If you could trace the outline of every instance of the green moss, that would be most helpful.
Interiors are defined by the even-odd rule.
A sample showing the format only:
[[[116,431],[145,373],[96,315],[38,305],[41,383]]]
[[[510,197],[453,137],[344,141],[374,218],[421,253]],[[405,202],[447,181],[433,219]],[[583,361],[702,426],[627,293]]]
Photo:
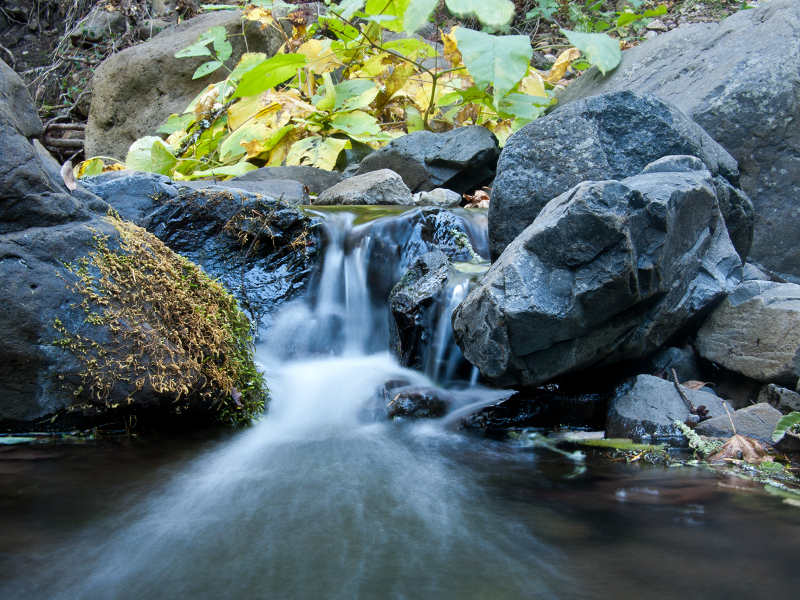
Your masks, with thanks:
[[[82,382],[74,394],[113,409],[130,402],[145,389],[173,400],[176,412],[199,398],[217,409],[220,420],[234,423],[248,420],[263,411],[267,395],[266,385],[254,362],[250,323],[231,294],[194,264],[173,252],[146,230],[110,215],[108,220],[119,234],[118,248],[111,249],[109,236],[95,232],[92,249],[88,256],[67,267],[72,275],[66,284],[83,299],[77,306],[83,310],[85,326],[80,333],[71,331],[58,319],[54,325],[60,336],[53,344],[72,351],[83,365]],[[111,404],[112,390],[123,385],[127,396],[122,402]]]

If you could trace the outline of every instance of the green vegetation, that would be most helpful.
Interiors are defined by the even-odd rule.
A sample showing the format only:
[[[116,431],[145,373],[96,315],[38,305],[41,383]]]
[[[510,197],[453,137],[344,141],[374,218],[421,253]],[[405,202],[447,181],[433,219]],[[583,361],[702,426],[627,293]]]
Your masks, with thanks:
[[[421,38],[410,35],[398,39],[396,33],[412,34],[434,14],[438,0],[344,0],[316,23],[308,24],[294,12],[279,20],[272,11],[286,5],[268,0],[253,0],[243,15],[251,27],[272,28],[286,39],[281,51],[271,58],[255,53],[245,54],[223,81],[210,85],[180,114],[173,115],[158,131],[169,136],[165,141],[153,135],[139,139],[130,147],[125,168],[165,174],[177,180],[240,175],[259,166],[308,165],[327,169],[342,168],[345,151],[380,147],[396,137],[418,130],[445,131],[461,125],[486,125],[503,144],[509,135],[542,114],[553,102],[554,88],[572,61],[582,54],[605,73],[620,61],[619,42],[604,33],[562,31],[576,47],[543,75],[530,65],[533,49],[527,35],[496,35],[459,26],[440,34],[444,55],[439,58],[435,48]],[[175,54],[179,57],[206,56],[210,59],[195,70],[194,77],[199,79],[224,67],[233,50],[223,27],[215,27],[202,34],[197,42]],[[513,4],[508,0],[446,0],[447,8],[458,17],[474,16],[492,31],[504,28],[514,15]],[[101,158],[77,166],[77,177],[103,171]]]
[[[795,411],[783,416],[778,422],[772,437],[773,442],[777,443],[784,437],[787,431],[794,433],[800,433],[800,412]]]
[[[67,267],[72,277],[64,277],[68,287],[83,299],[77,306],[82,309],[89,333],[72,332],[58,319],[54,324],[61,337],[55,344],[73,352],[84,367],[81,385],[74,394],[112,409],[129,402],[143,390],[173,399],[177,412],[199,397],[217,408],[220,420],[234,423],[247,420],[263,411],[267,393],[264,381],[254,364],[249,322],[232,296],[194,264],[174,253],[148,232],[115,216],[109,216],[108,220],[119,234],[119,248],[110,248],[110,238],[96,231],[92,249],[88,256]],[[128,396],[124,402],[111,404],[109,399],[115,386],[120,386]]]

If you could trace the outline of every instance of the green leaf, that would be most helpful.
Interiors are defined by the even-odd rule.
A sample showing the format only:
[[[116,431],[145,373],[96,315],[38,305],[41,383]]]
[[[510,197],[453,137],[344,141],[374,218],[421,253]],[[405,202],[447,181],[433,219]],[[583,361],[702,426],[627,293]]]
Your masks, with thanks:
[[[352,16],[364,6],[365,0],[342,0],[336,8],[336,12],[344,18],[349,20]]]
[[[498,105],[501,118],[520,118],[529,120],[533,120],[539,117],[550,103],[550,98],[541,98],[524,94],[516,93],[512,93],[500,99]]]
[[[368,15],[387,15],[395,17],[393,20],[383,23],[383,27],[395,32],[403,30],[403,16],[409,4],[410,0],[367,0],[365,11]]]
[[[229,78],[238,80],[240,78],[247,72],[256,66],[267,58],[266,53],[246,53],[241,58],[234,69],[229,76]]]
[[[312,98],[312,102],[316,108],[322,111],[328,111],[333,110],[336,102],[336,89],[332,81],[330,73],[324,73],[323,75],[324,85],[318,88],[319,93]]]
[[[381,130],[376,118],[362,111],[355,110],[355,111],[334,114],[330,121],[332,126],[349,135],[360,135],[367,134],[374,135],[379,134]]]
[[[160,126],[157,130],[158,133],[164,133],[168,135],[186,128],[190,124],[195,121],[196,117],[193,113],[187,113],[183,114],[173,114],[169,116],[166,123]]]
[[[459,27],[455,33],[458,49],[461,53],[464,63],[476,84],[484,89],[490,85],[494,87],[495,98],[504,96],[527,74],[532,53],[529,37],[524,35],[506,36],[496,36]]]
[[[151,149],[151,172],[168,176],[178,162],[176,158],[164,145],[160,140],[154,142]]]
[[[614,69],[619,63],[621,59],[621,52],[618,41],[603,33],[583,33],[570,31],[561,29],[571,44],[579,49],[593,65],[596,65],[603,75]]]
[[[622,27],[626,26],[631,23],[642,18],[642,15],[637,15],[633,13],[626,12],[621,14],[618,18],[616,23],[617,27]]]
[[[800,412],[794,411],[780,418],[776,426],[776,427],[772,437],[773,442],[779,442],[784,436],[786,431],[792,428],[800,422]]]
[[[281,54],[266,60],[252,68],[243,75],[233,97],[241,97],[259,94],[295,76],[300,69],[307,63],[307,57],[301,54]]]
[[[204,41],[198,42],[182,50],[175,54],[176,58],[192,57],[197,56],[212,56],[212,52],[206,45],[212,41],[210,40],[206,40]]]
[[[410,0],[407,8],[403,16],[403,28],[406,33],[411,34],[415,33],[421,26],[427,23],[428,19],[438,5],[439,0]]]
[[[320,17],[319,22],[329,29],[334,32],[338,39],[346,43],[352,42],[360,37],[360,32],[355,28],[347,23],[345,23],[338,19],[333,17]]]
[[[336,111],[343,109],[350,110],[363,108],[369,105],[375,98],[380,90],[374,82],[367,80],[354,79],[348,80],[334,86],[335,90],[335,102],[333,110]]]
[[[197,68],[192,78],[193,79],[197,79],[202,77],[220,68],[223,63],[219,61],[210,61],[203,64]]]
[[[421,112],[414,106],[408,103],[405,108],[406,119],[408,132],[411,133],[415,131],[420,131],[425,129],[424,123]]]
[[[152,172],[152,149],[155,142],[161,143],[161,138],[154,136],[146,136],[133,142],[128,151],[125,162],[125,166],[126,170],[136,170],[148,172]]]
[[[223,62],[227,60],[231,57],[232,51],[232,45],[228,41],[224,39],[220,40],[215,38],[214,43],[214,49],[217,55],[218,60]]]
[[[497,29],[503,28],[510,22],[514,15],[514,4],[509,0],[446,0],[446,4],[449,10],[457,17],[466,17],[473,15],[484,25]]]
[[[211,177],[228,176],[233,177],[243,175],[248,172],[258,168],[256,165],[245,162],[241,162],[236,164],[227,166],[213,168],[201,171],[195,171],[189,175],[185,176],[186,179],[195,179],[205,177]]]
[[[333,170],[340,152],[350,143],[348,140],[342,140],[333,138],[309,137],[294,143],[291,147],[286,159],[286,166],[293,166],[304,165],[313,166],[329,170]]]
[[[654,17],[664,15],[668,13],[666,5],[662,4],[653,9],[644,11],[643,16],[646,17]]]
[[[383,44],[383,48],[387,50],[392,50],[400,53],[407,57],[410,57],[415,54],[427,57],[433,57],[437,55],[436,50],[428,44],[416,38],[408,38],[396,40]]]

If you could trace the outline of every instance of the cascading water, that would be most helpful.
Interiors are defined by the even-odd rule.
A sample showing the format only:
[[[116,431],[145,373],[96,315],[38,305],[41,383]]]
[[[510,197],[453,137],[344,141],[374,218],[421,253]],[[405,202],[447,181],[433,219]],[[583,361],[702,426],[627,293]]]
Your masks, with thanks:
[[[432,385],[424,374],[399,367],[389,355],[386,296],[376,296],[374,288],[390,289],[411,261],[431,246],[413,235],[420,223],[398,216],[356,225],[357,214],[335,210],[321,216],[327,242],[322,267],[307,297],[284,308],[261,338],[258,354],[273,396],[267,418],[199,459],[156,494],[119,509],[119,513],[89,528],[83,537],[45,559],[51,570],[32,581],[16,581],[3,597],[252,599],[361,598],[550,598],[556,577],[547,565],[551,553],[525,529],[499,519],[493,504],[471,480],[470,471],[457,458],[470,441],[432,422],[410,423],[364,420],[364,408],[384,381],[402,379],[414,384]],[[444,328],[433,337],[439,340],[432,369],[435,375],[452,376],[455,361]],[[461,401],[489,403],[498,397],[494,391],[475,389]],[[458,282],[441,320],[465,292],[465,281]],[[472,231],[475,245],[485,252],[485,242]],[[407,243],[399,248],[393,237]]]

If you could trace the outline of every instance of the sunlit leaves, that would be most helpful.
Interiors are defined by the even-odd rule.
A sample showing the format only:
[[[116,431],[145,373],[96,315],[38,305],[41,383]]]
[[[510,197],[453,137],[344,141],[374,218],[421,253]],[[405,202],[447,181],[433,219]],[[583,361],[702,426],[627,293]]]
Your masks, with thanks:
[[[382,15],[394,17],[393,19],[383,22],[382,26],[392,31],[401,31],[403,28],[403,16],[409,4],[409,0],[367,0],[365,11],[368,15]]]
[[[459,51],[468,70],[477,85],[484,88],[493,86],[496,98],[505,95],[527,74],[532,52],[529,38],[523,35],[509,36],[495,36],[459,27],[455,34]]]
[[[403,16],[403,28],[407,33],[412,34],[416,32],[419,28],[427,22],[429,17],[437,7],[439,0],[410,0],[407,8]]]
[[[514,14],[514,4],[509,0],[446,0],[446,4],[448,8],[455,16],[462,17],[475,16],[481,23],[494,29],[501,29],[508,25]]]
[[[580,50],[576,48],[571,48],[566,50],[560,55],[546,75],[545,80],[549,83],[558,83],[564,76],[571,63],[580,57]]]
[[[570,43],[582,51],[590,63],[597,66],[600,71],[604,75],[615,68],[619,63],[621,59],[621,53],[619,42],[606,34],[600,33],[584,33],[565,30],[561,30],[568,39]]]
[[[161,138],[154,136],[146,136],[135,141],[130,147],[126,156],[125,165],[127,170],[138,170],[151,172],[152,164],[151,152],[154,142],[161,142]]]
[[[380,127],[375,117],[359,110],[345,112],[334,114],[330,121],[332,126],[346,134],[354,136],[370,135],[374,136],[380,133]]]
[[[300,166],[304,165],[317,167],[328,170],[333,170],[340,152],[350,143],[346,140],[332,138],[308,137],[294,143],[291,148],[286,158],[286,165],[291,166]]]
[[[219,61],[210,61],[203,64],[197,68],[192,78],[197,79],[209,74],[214,71],[220,68],[224,64]]]
[[[295,76],[300,68],[307,64],[307,56],[300,54],[281,54],[273,57],[252,68],[243,75],[233,97],[239,97],[255,95],[265,91]]]

